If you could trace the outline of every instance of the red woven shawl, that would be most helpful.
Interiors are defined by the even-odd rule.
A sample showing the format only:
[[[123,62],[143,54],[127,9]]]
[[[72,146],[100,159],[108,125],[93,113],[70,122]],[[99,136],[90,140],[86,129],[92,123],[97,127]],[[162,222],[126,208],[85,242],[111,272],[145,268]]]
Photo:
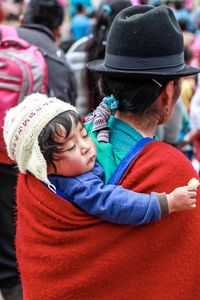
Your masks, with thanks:
[[[86,214],[51,192],[40,182],[32,176],[20,174],[17,191],[17,204],[18,212],[16,241],[18,262],[21,274],[25,300],[65,300],[70,299],[74,300],[123,299],[146,300],[189,300],[200,299],[200,210],[177,213],[165,218],[161,221],[138,227],[122,226],[107,223]],[[146,146],[144,150],[139,154],[125,174],[122,181],[124,186],[139,191],[147,192],[154,191],[170,191],[177,186],[184,185],[193,177],[197,176],[190,163],[184,156],[171,147],[160,142],[153,142]]]

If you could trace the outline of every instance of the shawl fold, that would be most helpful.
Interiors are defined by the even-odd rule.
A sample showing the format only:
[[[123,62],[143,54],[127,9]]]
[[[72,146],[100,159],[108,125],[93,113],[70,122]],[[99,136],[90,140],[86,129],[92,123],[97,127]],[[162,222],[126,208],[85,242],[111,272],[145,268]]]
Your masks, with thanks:
[[[158,222],[137,227],[117,225],[102,221],[95,217],[88,215],[74,206],[69,202],[60,198],[30,174],[24,175],[20,173],[17,190],[17,229],[16,244],[18,263],[21,275],[24,295],[24,300],[55,300],[79,299],[83,300],[122,299],[147,300],[151,299],[162,300],[190,300],[199,299],[200,293],[200,257],[199,253],[200,245],[200,211],[198,203],[200,199],[198,194],[196,210],[172,214]],[[129,166],[120,182],[125,187],[140,192],[169,192],[178,186],[187,185],[189,180],[197,175],[187,158],[174,148],[158,141],[148,144]]]

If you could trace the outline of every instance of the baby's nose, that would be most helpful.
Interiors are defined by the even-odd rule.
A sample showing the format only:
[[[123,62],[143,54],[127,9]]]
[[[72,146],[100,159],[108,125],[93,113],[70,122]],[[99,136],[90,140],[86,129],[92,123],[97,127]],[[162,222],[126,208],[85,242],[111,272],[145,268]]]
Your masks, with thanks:
[[[87,143],[83,141],[81,144],[81,152],[82,154],[86,154],[90,149],[90,145]]]

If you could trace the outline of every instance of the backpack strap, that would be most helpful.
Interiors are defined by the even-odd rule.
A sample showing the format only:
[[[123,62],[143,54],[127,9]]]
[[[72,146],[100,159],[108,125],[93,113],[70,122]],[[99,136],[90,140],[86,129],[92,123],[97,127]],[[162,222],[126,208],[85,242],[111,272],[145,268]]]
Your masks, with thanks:
[[[153,142],[154,140],[151,138],[143,138],[139,140],[135,145],[122,160],[115,171],[110,178],[108,184],[112,184],[117,185],[121,179],[128,167],[133,160],[149,142]]]
[[[12,27],[13,26],[4,25],[0,25],[0,37],[1,35],[0,42],[1,46],[7,48],[5,47],[15,46],[13,47],[17,46],[25,49],[29,47],[29,43],[24,40],[20,38],[17,32],[16,28]]]

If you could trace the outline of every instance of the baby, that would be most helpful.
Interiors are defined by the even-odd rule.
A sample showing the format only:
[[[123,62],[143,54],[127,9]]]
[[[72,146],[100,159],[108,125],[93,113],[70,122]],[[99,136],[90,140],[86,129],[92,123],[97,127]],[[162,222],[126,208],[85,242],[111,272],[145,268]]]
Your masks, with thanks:
[[[121,224],[139,225],[158,220],[163,216],[175,212],[194,209],[196,206],[196,187],[190,186],[180,187],[168,194],[160,193],[143,194],[130,191],[122,187],[104,183],[104,173],[102,168],[96,161],[96,147],[86,130],[79,114],[77,113],[76,108],[55,98],[49,98],[40,94],[32,94],[25,99],[22,103],[8,111],[5,119],[4,132],[4,136],[7,147],[8,154],[18,165],[19,169],[22,173],[31,172],[33,176],[40,180],[53,192],[88,213],[110,222]]]

